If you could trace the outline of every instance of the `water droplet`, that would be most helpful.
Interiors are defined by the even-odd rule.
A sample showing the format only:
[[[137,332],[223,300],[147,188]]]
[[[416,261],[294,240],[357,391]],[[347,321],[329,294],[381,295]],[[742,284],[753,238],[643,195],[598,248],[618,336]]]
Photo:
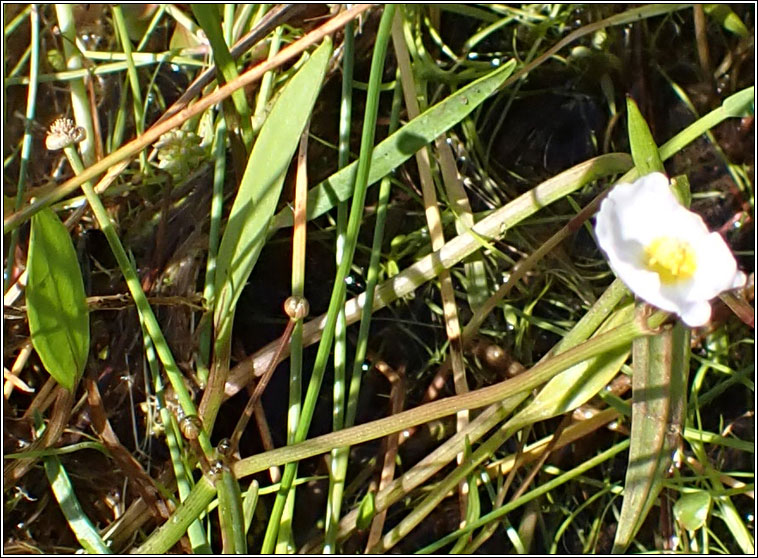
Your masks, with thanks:
[[[216,450],[220,457],[228,457],[232,454],[233,446],[231,440],[228,438],[224,438],[219,441],[217,445]]]

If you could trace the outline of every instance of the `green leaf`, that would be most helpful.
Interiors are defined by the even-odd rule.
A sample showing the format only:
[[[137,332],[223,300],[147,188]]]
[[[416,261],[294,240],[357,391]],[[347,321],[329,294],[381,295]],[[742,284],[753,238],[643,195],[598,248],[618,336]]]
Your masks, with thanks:
[[[671,189],[678,201],[686,208],[690,207],[692,198],[690,185],[688,177],[685,175],[679,175],[672,178],[670,186]]]
[[[57,456],[52,456],[44,459],[44,467],[54,495],[69,526],[86,552],[92,554],[112,554],[111,550],[99,534],[97,529],[82,509],[66,471]]]
[[[287,84],[277,100],[263,126],[253,148],[228,220],[228,224],[219,247],[215,289],[218,294],[215,316],[216,325],[228,318],[264,245],[269,224],[279,198],[286,173],[319,91],[332,49],[331,41],[327,39]]]
[[[216,480],[216,485],[218,500],[219,521],[221,530],[223,550],[223,554],[247,554],[247,547],[245,525],[241,492],[237,480],[231,471],[225,467]]]
[[[376,513],[375,502],[375,497],[373,492],[368,492],[362,500],[358,510],[358,515],[356,521],[356,525],[358,529],[367,529],[370,525]]]
[[[629,347],[623,347],[597,355],[575,365],[555,376],[540,390],[531,403],[509,421],[508,426],[515,429],[568,412],[585,403],[606,386],[617,374],[629,355]],[[599,335],[616,327],[630,319],[633,314],[633,305],[629,304],[615,312],[597,331],[595,335]],[[560,359],[562,355],[558,355],[552,358]]]
[[[724,4],[708,4],[703,7],[705,13],[711,18],[721,25],[726,30],[742,38],[747,37],[749,33],[747,28],[737,14],[728,6]]]
[[[730,534],[740,547],[743,553],[747,555],[755,555],[755,551],[753,530],[746,525],[742,515],[737,509],[730,497],[725,495],[715,500],[720,515],[724,523],[729,530]]]
[[[473,82],[424,112],[380,143],[373,150],[368,181],[370,185],[378,181],[412,156],[420,149],[460,122],[482,103],[506,81],[516,67],[516,60],[511,60],[499,69]],[[316,218],[331,209],[340,201],[344,201],[350,198],[357,170],[357,160],[334,174],[310,190],[308,196],[308,219]],[[272,229],[277,229],[292,225],[292,212],[288,207],[276,214]]]
[[[90,345],[89,320],[83,281],[76,254],[68,231],[51,209],[45,208],[36,214],[32,219],[28,266],[28,282],[26,290],[27,311],[32,343],[43,364],[54,379],[68,390],[73,390],[84,370]]]
[[[630,544],[655,502],[662,487],[664,478],[680,436],[683,431],[684,411],[686,407],[686,389],[689,366],[689,348],[690,330],[678,322],[674,326],[657,335],[637,338],[633,343],[633,397],[630,450],[624,489],[623,502],[613,548],[614,553],[624,552]]]
[[[655,142],[649,128],[642,115],[636,103],[631,97],[627,97],[628,131],[632,157],[636,168],[641,177],[653,172],[664,172],[664,167]]]
[[[675,504],[673,508],[674,517],[686,530],[693,531],[700,528],[704,525],[711,507],[712,499],[710,494],[706,491],[702,490],[683,495]]]
[[[730,96],[723,101],[722,106],[725,113],[731,117],[746,117],[754,115],[754,87],[749,87]]]

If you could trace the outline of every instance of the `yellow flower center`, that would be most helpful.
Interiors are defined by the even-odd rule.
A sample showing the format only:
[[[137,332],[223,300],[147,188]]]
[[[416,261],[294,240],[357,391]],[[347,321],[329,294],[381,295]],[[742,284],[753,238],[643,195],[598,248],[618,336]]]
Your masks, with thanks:
[[[694,250],[688,242],[669,237],[660,237],[653,240],[645,249],[646,265],[649,269],[658,273],[662,282],[668,284],[688,279],[694,274],[697,264]]]

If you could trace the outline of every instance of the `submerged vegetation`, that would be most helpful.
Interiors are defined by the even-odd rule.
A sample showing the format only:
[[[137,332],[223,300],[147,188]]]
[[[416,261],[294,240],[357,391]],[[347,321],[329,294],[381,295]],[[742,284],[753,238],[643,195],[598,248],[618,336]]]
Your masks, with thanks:
[[[754,553],[754,5],[711,5],[265,5],[4,5],[4,552],[300,552],[605,553],[609,552]],[[711,315],[684,320],[646,304],[615,277],[597,243],[593,217],[610,188],[657,171],[669,176],[682,202],[723,238],[718,254],[737,260],[729,290],[710,301]],[[711,252],[656,242],[646,273],[687,278],[713,264],[692,259]],[[624,255],[627,228],[644,236],[645,222],[618,230],[611,256]],[[638,207],[624,219],[645,220]],[[679,253],[684,264],[660,262]]]

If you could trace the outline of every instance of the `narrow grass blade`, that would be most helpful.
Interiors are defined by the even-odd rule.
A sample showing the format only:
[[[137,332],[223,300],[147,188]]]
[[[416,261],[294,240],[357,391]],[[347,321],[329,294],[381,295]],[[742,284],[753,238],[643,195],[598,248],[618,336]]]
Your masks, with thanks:
[[[147,540],[132,553],[139,554],[162,554],[167,552],[184,534],[190,525],[194,521],[204,512],[216,494],[216,488],[208,476],[203,476],[196,484],[189,496],[177,509],[170,519],[153,532]]]
[[[231,471],[226,468],[221,472],[216,484],[218,496],[218,507],[224,554],[247,554],[247,548],[245,526],[241,493],[238,482]]]
[[[633,343],[633,398],[630,451],[624,490],[624,497],[613,549],[614,553],[624,552],[633,539],[656,500],[662,486],[664,478],[683,428],[683,417],[686,404],[686,389],[689,365],[689,330],[678,322],[674,327],[654,336],[636,339]]]
[[[219,81],[221,85],[233,81],[238,78],[238,74],[235,62],[224,39],[219,17],[218,6],[211,4],[192,4],[191,9],[201,27],[206,34],[211,45],[214,59],[220,71]],[[253,138],[253,134],[250,108],[247,102],[244,89],[237,89],[232,94],[232,99],[237,115],[245,146],[249,151]]]
[[[642,115],[636,103],[631,97],[627,97],[628,129],[632,157],[640,177],[655,172],[664,172],[664,167],[657,146],[653,138],[649,128]]]
[[[72,390],[80,378],[86,363],[90,343],[89,320],[83,281],[76,254],[68,231],[51,209],[46,208],[33,216],[28,261],[27,310],[32,343],[46,369],[56,381],[67,389]]]
[[[373,150],[368,184],[373,184],[411,157],[421,148],[460,122],[483,102],[505,82],[514,70],[516,65],[515,61],[511,60],[495,71],[473,82],[426,111],[380,143]],[[356,161],[336,173],[310,190],[308,198],[308,219],[312,219],[328,211],[340,201],[346,201],[351,195],[357,169]],[[292,210],[284,209],[277,214],[271,229],[292,226]]]
[[[116,5],[112,8],[114,24],[126,57],[128,79],[132,93],[133,99],[134,122],[137,134],[140,135],[144,132],[144,112],[142,96],[140,88],[140,83],[133,57],[131,41],[127,31],[126,24],[121,6]],[[145,152],[141,151],[141,156],[146,164]]]
[[[331,41],[327,40],[313,53],[311,58],[285,87],[273,108],[254,146],[228,219],[228,225],[220,243],[217,264],[215,291],[217,295],[215,314],[216,324],[227,317],[234,306],[265,242],[267,229],[279,197],[286,173],[303,129],[310,114],[321,84],[331,52]]]
[[[617,374],[629,355],[629,347],[621,347],[614,350],[601,353],[568,369],[551,379],[529,405],[510,420],[512,428],[520,428],[571,411],[589,400],[608,384]],[[631,303],[611,316],[598,330],[597,334],[604,333],[630,319],[634,311]],[[560,359],[560,355],[553,358]]]
[[[102,539],[94,526],[84,512],[74,492],[69,478],[66,472],[57,456],[51,456],[44,459],[45,471],[51,485],[53,492],[68,523],[81,545],[88,553],[101,554],[110,554],[111,550]]]
[[[327,314],[327,331],[321,340],[317,353],[294,439],[297,442],[304,440],[308,433],[323,379],[327,362],[331,349],[338,311],[343,306],[346,289],[346,279],[352,262],[358,240],[358,234],[363,217],[365,199],[371,162],[371,152],[374,145],[379,99],[379,90],[389,36],[389,29],[392,15],[395,9],[395,5],[385,5],[377,32],[372,57],[361,138],[361,145],[357,168],[353,197],[346,230],[344,256],[338,267],[335,277]],[[289,463],[282,476],[280,489],[273,506],[261,549],[262,553],[272,552],[279,528],[285,503],[288,499],[297,470],[297,463]]]
[[[246,535],[249,530],[258,501],[259,495],[259,483],[254,479],[250,484],[243,499],[243,509],[244,529]]]
[[[331,39],[327,38],[283,89],[259,134],[249,158],[219,246],[215,282],[216,302],[214,310],[215,339],[214,348],[214,362],[208,385],[200,405],[200,413],[205,424],[211,430],[223,398],[223,389],[228,372],[232,325],[236,303],[266,241],[267,231],[282,189],[286,173],[304,128],[309,118],[323,79],[332,49]]]
[[[721,107],[726,115],[732,117],[746,117],[754,115],[754,110],[755,96],[754,87],[750,87],[732,95],[724,100]]]
[[[578,466],[556,477],[499,508],[483,516],[479,520],[441,538],[437,541],[417,551],[417,554],[429,554],[434,552],[458,538],[488,524],[490,522],[505,516],[510,512],[515,510],[532,500],[551,491],[616,456],[628,447],[628,441],[623,441],[599,454],[591,459],[585,461]]]
[[[5,202],[6,207],[13,207],[14,211],[18,210],[22,204],[26,190],[33,138],[31,124],[35,121],[37,102],[38,81],[40,61],[39,6],[34,5],[27,8],[30,12],[30,33],[31,53],[29,81],[27,92],[27,101],[25,117],[25,124],[15,201],[12,205],[9,197]],[[14,274],[16,247],[18,243],[19,233],[15,229],[10,237],[10,242],[3,247],[8,255],[6,260],[3,293],[7,292]]]

